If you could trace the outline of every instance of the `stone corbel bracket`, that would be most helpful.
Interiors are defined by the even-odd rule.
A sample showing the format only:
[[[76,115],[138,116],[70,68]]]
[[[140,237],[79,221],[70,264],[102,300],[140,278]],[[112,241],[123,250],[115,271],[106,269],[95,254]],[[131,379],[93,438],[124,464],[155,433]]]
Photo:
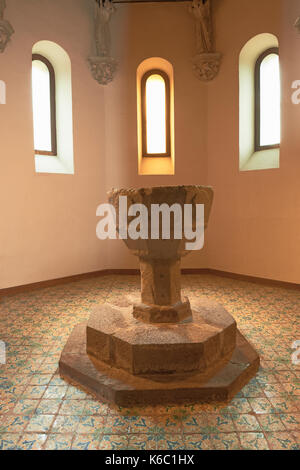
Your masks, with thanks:
[[[110,57],[103,57],[95,56],[88,59],[90,66],[91,72],[93,77],[98,83],[102,85],[106,85],[113,81],[117,68],[117,61]]]
[[[101,85],[106,85],[113,81],[118,65],[117,61],[111,57],[110,52],[111,47],[110,26],[110,21],[111,17],[115,11],[115,7],[110,0],[96,0],[95,11],[95,41],[97,53],[95,56],[89,57],[88,61],[93,78]]]
[[[221,53],[216,52],[214,46],[214,35],[212,21],[212,15],[211,0],[193,0],[192,4],[189,7],[189,11],[193,16],[195,20],[196,40],[196,45],[197,53],[191,60],[193,67],[193,72],[197,78],[203,81],[211,81],[218,75],[220,68],[222,57]]]
[[[8,21],[4,19],[4,11],[6,7],[6,0],[0,0],[0,53],[3,53],[14,32],[14,30],[12,26]]]
[[[197,55],[192,58],[193,71],[197,78],[203,81],[210,81],[214,79],[218,75],[220,68],[222,56],[220,53],[202,53]]]

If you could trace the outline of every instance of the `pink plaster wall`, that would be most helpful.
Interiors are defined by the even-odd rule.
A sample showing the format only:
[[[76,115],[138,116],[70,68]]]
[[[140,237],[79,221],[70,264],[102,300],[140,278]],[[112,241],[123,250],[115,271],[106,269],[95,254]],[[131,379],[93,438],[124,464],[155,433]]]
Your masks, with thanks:
[[[299,148],[299,127],[300,107],[291,103],[291,85],[293,81],[300,78],[300,38],[293,27],[295,20],[299,14],[299,2],[292,0],[275,1],[269,0],[250,2],[246,0],[228,0],[221,2],[217,17],[218,25],[218,42],[225,54],[222,70],[219,78],[209,87],[208,106],[208,132],[207,136],[208,180],[215,190],[215,203],[210,226],[208,250],[209,267],[232,272],[299,283],[300,279],[300,197],[299,174],[300,169]],[[282,141],[280,159],[280,169],[248,172],[239,172],[238,162],[239,158],[238,139],[239,120],[238,109],[238,59],[240,50],[249,39],[255,35],[264,32],[272,33],[279,37],[282,78]]]
[[[82,0],[9,0],[6,16],[14,26],[15,34],[5,53],[0,55],[0,77],[7,83],[7,105],[0,105],[0,205],[1,209],[0,250],[0,288],[18,285],[96,270],[106,265],[106,253],[95,235],[96,219],[96,207],[104,197],[105,156],[104,151],[104,114],[103,91],[91,77],[86,62],[90,49],[91,12],[88,7],[89,2]],[[44,39],[56,42],[66,50],[72,63],[74,141],[75,175],[36,174],[34,162],[31,93],[31,53],[33,44]]]
[[[300,78],[300,40],[291,26],[299,13],[297,0],[216,0],[217,49],[225,55],[219,78],[206,85],[194,77],[189,59],[194,53],[193,21],[187,12],[187,4],[120,5],[112,23],[113,55],[120,63],[115,81],[104,89],[91,78],[86,61],[91,51],[92,19],[92,3],[85,0],[10,0],[7,15],[16,32],[6,52],[0,56],[0,78],[7,83],[7,105],[0,105],[0,191],[1,213],[0,248],[0,288],[23,284],[107,268],[127,268],[137,266],[137,262],[120,241],[102,242],[96,239],[96,206],[106,199],[105,192],[113,186],[141,186],[167,184],[211,184],[215,189],[215,201],[204,251],[184,259],[184,266],[205,267],[293,282],[300,282],[299,254],[300,250],[299,236],[300,192],[297,173],[300,168],[298,129],[300,108],[291,104],[290,93],[291,82]],[[241,49],[248,39],[261,32],[269,32],[279,36],[283,74],[283,134],[280,169],[240,173],[238,169],[238,57]],[[34,172],[30,79],[31,50],[34,43],[43,39],[52,40],[62,46],[70,56],[72,63],[75,175],[41,175]],[[137,167],[136,68],[143,59],[154,56],[161,56],[173,63],[175,79],[175,176],[139,176]]]

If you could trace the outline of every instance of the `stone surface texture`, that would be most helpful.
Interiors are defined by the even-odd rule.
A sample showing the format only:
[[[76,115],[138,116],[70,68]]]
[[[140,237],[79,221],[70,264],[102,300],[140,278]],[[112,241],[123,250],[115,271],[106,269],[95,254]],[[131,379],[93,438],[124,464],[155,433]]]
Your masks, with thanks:
[[[221,306],[212,304],[203,304],[207,314],[207,320],[201,316],[201,303],[199,303],[198,310],[193,310],[193,318],[186,322],[179,323],[154,325],[141,322],[132,316],[132,309],[117,309],[107,305],[97,307],[91,315],[87,325],[87,350],[88,354],[116,368],[124,370],[134,375],[155,374],[173,374],[187,372],[202,372],[210,370],[212,375],[225,358],[230,358],[235,348],[236,342],[236,322]]]
[[[132,253],[139,257],[141,277],[141,300],[143,305],[135,307],[134,312],[135,317],[145,321],[154,321],[150,319],[155,317],[155,322],[168,323],[172,321],[179,321],[192,315],[186,308],[186,302],[182,303],[181,294],[181,276],[180,265],[181,257],[191,253],[185,249],[188,241],[182,232],[182,239],[175,239],[174,218],[170,217],[170,239],[162,239],[161,233],[158,240],[151,238],[150,233],[152,220],[151,215],[153,205],[160,205],[167,204],[170,208],[175,204],[179,205],[183,215],[185,204],[190,204],[195,208],[197,204],[203,204],[205,209],[204,214],[204,227],[207,227],[212,206],[213,198],[213,188],[202,186],[171,186],[149,188],[113,190],[109,192],[109,202],[115,207],[117,231],[120,232],[123,221],[119,219],[120,197],[127,196],[127,205],[142,204],[148,209],[148,226],[149,236],[147,240],[133,240],[129,238],[123,240]],[[191,229],[196,230],[196,219],[194,210]],[[144,305],[152,306],[153,316]],[[127,224],[134,218],[128,217]],[[175,313],[179,308],[180,314]],[[165,305],[169,308],[164,310]]]
[[[191,306],[189,299],[181,296],[180,261],[182,256],[187,254],[184,235],[180,241],[175,237],[174,219],[170,231],[170,239],[163,239],[161,233],[158,239],[139,240],[125,239],[126,246],[140,259],[141,283],[141,302],[128,307],[113,306],[107,303],[98,306],[92,311],[88,322],[75,328],[64,349],[60,361],[60,372],[62,376],[90,390],[99,397],[103,397],[121,405],[131,405],[139,403],[171,403],[198,400],[211,401],[228,399],[240,390],[257,371],[259,366],[259,357],[252,347],[238,331],[236,322],[226,309],[217,303],[203,299],[194,300]],[[203,204],[205,208],[205,227],[207,227],[213,199],[213,189],[202,186],[179,186],[150,188],[113,190],[109,193],[109,202],[114,206],[117,215],[116,224],[118,233],[124,229],[124,219],[119,220],[120,196],[127,196],[127,208],[133,204],[143,203],[148,209],[148,226],[151,231],[151,205],[166,204],[170,207],[178,203],[184,213],[184,204],[191,204],[195,210],[196,204]],[[192,227],[195,231],[196,213],[193,209]],[[129,215],[125,221],[127,226],[131,220]]]

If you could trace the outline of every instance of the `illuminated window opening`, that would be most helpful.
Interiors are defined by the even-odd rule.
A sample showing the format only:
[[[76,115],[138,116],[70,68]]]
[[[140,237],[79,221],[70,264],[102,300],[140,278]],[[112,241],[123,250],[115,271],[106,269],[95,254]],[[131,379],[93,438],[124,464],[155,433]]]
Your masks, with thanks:
[[[170,103],[170,81],[167,73],[161,70],[151,70],[144,74],[141,84],[142,120],[142,149],[143,157],[171,157]]]
[[[280,69],[278,48],[270,48],[260,55],[256,62],[255,71],[255,151],[265,150],[275,148],[279,148],[281,137],[281,96]]]
[[[33,54],[32,59],[32,94],[33,112],[34,134],[34,146],[36,155],[40,155],[57,156],[56,114],[55,93],[55,73],[52,64],[43,56],[39,54]]]

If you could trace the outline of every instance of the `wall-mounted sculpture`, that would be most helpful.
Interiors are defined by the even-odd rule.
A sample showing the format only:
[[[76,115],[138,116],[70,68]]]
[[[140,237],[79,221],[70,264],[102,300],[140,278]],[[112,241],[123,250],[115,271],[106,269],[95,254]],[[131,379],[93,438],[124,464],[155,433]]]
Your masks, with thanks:
[[[117,67],[117,61],[110,56],[111,45],[110,28],[110,21],[111,17],[115,11],[115,7],[110,0],[96,0],[95,11],[95,40],[97,55],[89,58],[89,63],[93,77],[99,84],[106,85],[113,80]]]
[[[196,46],[197,54],[192,59],[194,73],[200,80],[207,81],[213,80],[219,72],[221,60],[221,54],[215,51],[214,44],[214,37],[212,19],[212,13],[211,0],[193,0],[192,4],[189,8],[190,13],[194,16],[196,27]]]
[[[11,37],[14,32],[14,30],[10,23],[6,20],[4,18],[4,11],[6,7],[6,0],[0,0],[0,53],[4,52],[5,49]]]

